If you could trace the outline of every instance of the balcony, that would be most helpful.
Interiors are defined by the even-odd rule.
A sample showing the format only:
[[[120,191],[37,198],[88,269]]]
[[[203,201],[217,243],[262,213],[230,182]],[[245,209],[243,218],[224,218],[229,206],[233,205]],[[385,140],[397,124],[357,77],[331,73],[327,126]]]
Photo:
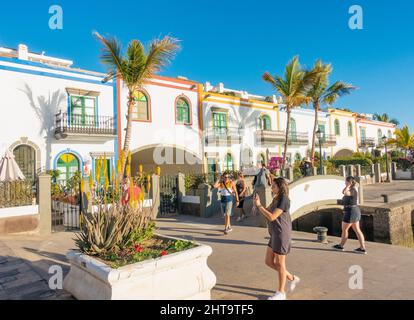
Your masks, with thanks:
[[[59,112],[59,113],[55,115],[55,138],[59,140],[74,140],[79,141],[83,140],[92,141],[107,141],[112,139],[116,136],[115,121],[113,117],[105,116],[92,116],[72,115],[70,116],[66,113]]]
[[[284,144],[286,135],[286,132],[283,130],[258,130],[255,134],[256,144],[265,147],[272,146],[276,144]],[[302,132],[289,132],[289,136],[288,143],[290,145],[307,145],[309,142],[308,133]]]
[[[205,131],[205,141],[206,145],[217,145],[226,146],[236,144],[240,144],[242,139],[242,129],[233,127],[234,128],[207,128]]]
[[[337,142],[336,137],[336,135],[324,134],[321,140],[321,144],[323,147],[327,147],[336,146]],[[319,140],[317,136],[316,139],[316,146],[319,146]]]
[[[269,147],[273,146],[276,144],[283,144],[285,140],[285,131],[281,130],[257,130],[255,133],[255,139],[256,143],[258,146]]]
[[[290,145],[308,145],[309,143],[309,137],[307,132],[289,132],[289,136],[288,143]]]
[[[373,138],[361,138],[359,145],[360,148],[366,148],[375,147],[376,145],[377,139]]]

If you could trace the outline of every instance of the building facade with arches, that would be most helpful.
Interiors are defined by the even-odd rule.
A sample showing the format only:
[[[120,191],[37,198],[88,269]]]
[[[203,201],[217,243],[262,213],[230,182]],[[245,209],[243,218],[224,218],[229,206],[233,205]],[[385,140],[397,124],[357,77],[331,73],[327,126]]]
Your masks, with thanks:
[[[106,155],[110,161],[115,157],[117,140],[116,113],[114,102],[116,95],[116,87],[114,82],[101,83],[105,74],[73,68],[72,61],[50,57],[32,52],[23,44],[16,49],[0,48],[0,94],[2,98],[3,115],[0,119],[0,145],[2,154],[7,149],[12,151],[20,168],[28,180],[35,180],[38,173],[56,169],[60,171],[59,182],[65,184],[78,170],[84,175],[93,172],[95,160],[101,156]]]

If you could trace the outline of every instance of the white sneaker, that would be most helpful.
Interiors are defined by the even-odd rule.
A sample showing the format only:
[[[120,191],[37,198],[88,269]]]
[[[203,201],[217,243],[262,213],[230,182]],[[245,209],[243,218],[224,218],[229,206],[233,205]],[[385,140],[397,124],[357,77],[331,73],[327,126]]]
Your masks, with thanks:
[[[239,217],[235,220],[238,222],[239,222],[243,219],[240,217]]]
[[[268,300],[286,300],[286,294],[284,293],[282,293],[278,291],[276,291],[276,293],[272,296],[267,299]]]
[[[293,292],[295,289],[297,285],[301,280],[298,276],[294,276],[294,279],[292,281],[288,281],[289,286],[288,288],[289,292]]]
[[[232,232],[233,231],[232,227],[229,227],[227,230],[227,232]]]

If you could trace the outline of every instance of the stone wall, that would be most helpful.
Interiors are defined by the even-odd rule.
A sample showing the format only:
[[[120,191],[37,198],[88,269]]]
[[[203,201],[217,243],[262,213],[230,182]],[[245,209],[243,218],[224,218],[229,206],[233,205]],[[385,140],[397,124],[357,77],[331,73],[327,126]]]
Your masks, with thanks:
[[[403,245],[413,243],[414,239],[413,232],[414,234],[414,199],[393,204],[389,206],[384,206],[379,208],[363,206],[361,208],[364,214],[368,215],[372,215],[373,220],[374,240],[376,242],[380,242],[398,245]]]

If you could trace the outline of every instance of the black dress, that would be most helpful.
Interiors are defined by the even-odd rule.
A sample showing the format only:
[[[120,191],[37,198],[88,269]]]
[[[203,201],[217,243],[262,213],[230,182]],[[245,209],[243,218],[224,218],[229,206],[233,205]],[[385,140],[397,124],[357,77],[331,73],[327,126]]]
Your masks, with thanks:
[[[272,212],[277,209],[283,210],[283,213],[275,220],[271,222],[268,222],[268,230],[270,235],[270,239],[268,245],[273,251],[275,253],[279,255],[286,255],[290,252],[291,248],[291,237],[292,225],[290,213],[290,201],[288,197],[284,196],[277,201],[273,201],[269,209]]]
[[[360,209],[357,204],[358,202],[358,194],[355,188],[350,189],[351,196],[344,196],[343,199],[344,210],[343,213],[343,222],[348,223],[355,223],[361,220],[361,213]]]
[[[243,181],[237,181],[236,186],[237,193],[239,198],[239,206],[238,204],[237,208],[243,208],[245,197],[245,195],[241,196],[240,195],[244,188],[245,184]]]

